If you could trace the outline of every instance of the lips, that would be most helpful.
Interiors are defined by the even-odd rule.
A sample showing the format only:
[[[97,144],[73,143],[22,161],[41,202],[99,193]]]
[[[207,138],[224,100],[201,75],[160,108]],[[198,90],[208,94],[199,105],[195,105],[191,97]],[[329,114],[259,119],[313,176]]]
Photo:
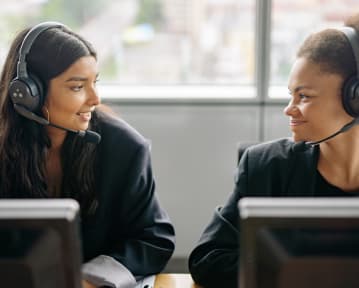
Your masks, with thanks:
[[[299,120],[291,119],[289,124],[291,125],[289,126],[298,126],[303,124],[307,122],[303,120]]]
[[[91,117],[91,111],[87,111],[89,112],[80,112],[76,114],[80,117],[80,119],[83,121],[90,121]]]

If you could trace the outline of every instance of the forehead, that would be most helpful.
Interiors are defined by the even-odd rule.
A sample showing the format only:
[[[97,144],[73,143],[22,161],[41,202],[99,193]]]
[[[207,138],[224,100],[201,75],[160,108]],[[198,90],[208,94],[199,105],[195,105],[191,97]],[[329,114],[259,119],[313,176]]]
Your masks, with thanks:
[[[296,88],[297,86],[312,87],[319,90],[323,90],[327,88],[334,89],[336,90],[342,86],[343,80],[341,75],[332,73],[324,72],[321,68],[320,64],[315,63],[306,59],[307,58],[297,58],[293,65],[290,73],[289,78],[288,86],[290,90]]]
[[[65,78],[71,76],[77,75],[78,76],[88,76],[97,75],[98,73],[98,64],[96,59],[92,56],[83,56],[85,57],[81,57],[78,59],[72,64],[61,74],[60,74],[58,78]]]

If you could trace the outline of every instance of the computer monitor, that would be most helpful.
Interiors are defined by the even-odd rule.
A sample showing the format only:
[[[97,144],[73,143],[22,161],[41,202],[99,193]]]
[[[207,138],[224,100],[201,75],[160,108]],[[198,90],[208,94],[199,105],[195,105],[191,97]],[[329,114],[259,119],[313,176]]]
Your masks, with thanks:
[[[353,198],[266,198],[250,197],[241,199],[238,204],[239,208],[240,241],[239,272],[239,288],[339,288],[359,287],[359,199]]]
[[[0,287],[26,288],[81,288],[81,265],[82,261],[79,224],[79,205],[75,200],[67,199],[31,199],[27,200],[0,200]]]

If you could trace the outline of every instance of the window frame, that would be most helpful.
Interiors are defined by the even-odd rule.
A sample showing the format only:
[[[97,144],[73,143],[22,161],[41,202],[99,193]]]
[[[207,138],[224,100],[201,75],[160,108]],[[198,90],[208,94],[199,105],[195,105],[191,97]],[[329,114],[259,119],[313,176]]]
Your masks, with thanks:
[[[133,102],[160,103],[223,103],[250,103],[264,105],[269,102],[272,103],[284,103],[288,100],[284,97],[275,98],[270,96],[269,89],[270,57],[271,35],[271,18],[272,0],[256,0],[255,7],[254,39],[255,51],[255,61],[254,81],[253,85],[227,85],[223,84],[205,85],[178,84],[170,85],[144,85],[108,84],[100,84],[98,85],[101,98],[112,102],[125,103]]]

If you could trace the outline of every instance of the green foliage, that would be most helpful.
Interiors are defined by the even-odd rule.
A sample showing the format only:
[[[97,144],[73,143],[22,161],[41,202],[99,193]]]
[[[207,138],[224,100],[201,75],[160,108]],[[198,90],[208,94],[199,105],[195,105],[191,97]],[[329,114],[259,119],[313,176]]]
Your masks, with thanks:
[[[2,18],[2,27],[1,34],[0,36],[1,40],[6,39],[6,43],[12,41],[16,33],[20,31],[24,27],[26,27],[26,23],[28,23],[29,19],[29,17],[23,16],[25,17],[20,17],[10,14],[11,15],[7,15]]]
[[[100,0],[102,1],[94,0],[48,0],[43,6],[41,10],[39,18],[43,21],[49,19],[62,22],[71,27],[74,28],[80,27],[90,19],[101,12],[106,7],[110,0]]]
[[[160,26],[163,20],[162,4],[160,0],[140,0],[140,6],[136,19],[136,24],[147,23],[149,23],[156,27]]]

